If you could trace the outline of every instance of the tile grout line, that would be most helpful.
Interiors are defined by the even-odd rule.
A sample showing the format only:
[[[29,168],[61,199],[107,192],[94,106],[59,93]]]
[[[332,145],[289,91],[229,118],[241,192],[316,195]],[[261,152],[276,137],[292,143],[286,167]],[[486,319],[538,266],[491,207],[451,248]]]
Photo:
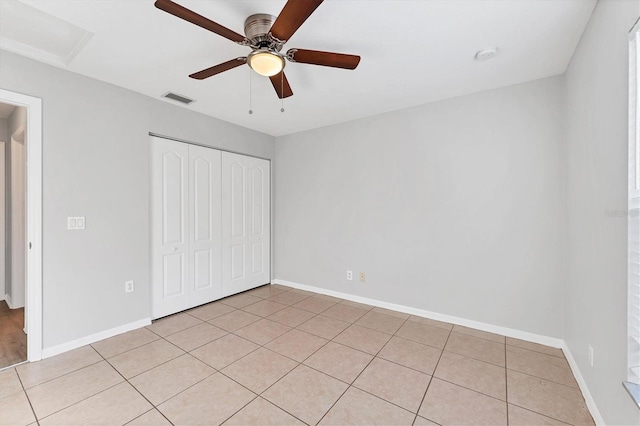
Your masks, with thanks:
[[[430,374],[424,372],[416,369],[385,358],[379,357],[378,355],[391,340],[391,338],[395,337],[404,340],[422,345],[442,351],[441,349],[427,345],[397,336],[393,334],[386,333],[379,330],[352,323],[348,328],[352,325],[357,325],[364,328],[382,333],[392,337],[387,341],[383,347],[378,353],[374,355],[357,348],[354,348],[345,344],[337,342],[332,339],[327,339],[324,337],[315,335],[306,331],[295,329],[301,332],[309,334],[313,336],[325,339],[328,341],[301,362],[287,356],[288,355],[281,354],[272,350],[272,351],[287,358],[300,363],[318,372],[333,378],[342,382],[350,386],[353,383],[346,382],[339,378],[332,376],[327,373],[317,369],[312,366],[305,364],[305,361],[312,357],[315,353],[319,351],[323,348],[329,343],[331,343],[359,352],[368,356],[373,356],[373,358],[377,357],[388,362],[414,371],[421,374],[430,375]],[[339,336],[343,332],[339,332],[334,338]],[[365,390],[358,388],[356,388],[362,391],[369,393]],[[372,395],[384,400],[384,398],[381,398],[375,395],[371,394]],[[403,326],[401,325],[398,329],[399,329]],[[269,348],[264,348],[270,350]]]
[[[514,406],[534,414],[547,418],[551,419],[566,425],[571,425],[571,424],[563,420],[541,413],[534,411],[529,408],[513,403],[510,403],[510,405]]]
[[[505,394],[506,410],[506,414],[507,426],[509,426],[509,405],[508,388],[508,384],[507,371],[508,373],[507,364],[507,351],[506,336],[505,339],[505,346],[504,350],[505,362],[504,370],[505,378]]]
[[[19,381],[26,398],[29,404],[33,415],[36,420],[36,422],[39,426],[40,423],[38,418],[35,412],[35,410],[31,401],[28,394],[27,393],[21,378],[14,366],[16,377],[17,377]]]
[[[175,424],[169,420],[161,411],[157,409],[156,405],[154,404],[144,395],[114,366],[105,358],[100,354],[104,361],[108,363],[123,379],[125,383],[132,387],[137,393],[141,395],[143,399],[147,401],[153,408],[151,409],[156,409],[171,425]],[[134,418],[127,422],[128,423],[136,419]],[[151,410],[149,410],[142,414],[144,414]],[[144,371],[150,371],[150,369]],[[136,377],[137,375],[132,377]]]
[[[165,338],[183,331],[190,329],[207,322],[191,315],[186,312],[188,311],[182,311],[182,312],[173,315],[175,315],[175,316],[183,314],[188,316],[201,322],[194,324],[174,332],[170,333],[165,336],[161,335],[158,333],[149,328],[149,327],[153,326],[153,321],[152,324],[144,327],[146,329],[161,338]],[[164,317],[159,320],[153,320],[155,321],[159,321],[169,317],[174,316],[172,315],[168,317]]]
[[[354,321],[342,331],[336,335],[333,339],[327,341],[323,346],[307,357],[304,361],[300,363],[311,369],[341,382],[347,384],[347,388],[339,398],[332,405],[323,416],[320,420],[321,421],[331,409],[342,397],[349,389],[349,388],[353,387],[374,397],[381,400],[393,405],[407,412],[411,413],[411,411],[405,408],[400,406],[393,402],[379,396],[371,393],[354,385],[354,384],[357,379],[376,358],[379,358],[383,360],[405,368],[410,369],[418,373],[428,375],[432,377],[433,376],[423,372],[386,359],[379,357],[379,354],[390,341],[394,337],[409,341],[440,350],[442,355],[443,349],[438,348],[431,346],[418,342],[395,335],[410,319],[411,315],[407,316],[402,323],[396,330],[393,334],[386,333],[376,329],[359,324],[356,323],[366,315],[371,312],[374,312],[372,307]],[[319,351],[330,342],[352,349],[367,355],[372,356],[372,358],[351,383],[344,382],[343,380],[334,377],[322,371],[321,371],[302,363]],[[390,336],[383,346],[374,354],[368,353],[356,348],[351,347],[335,341],[334,339],[344,332],[347,329],[353,325],[355,325],[372,330]],[[379,312],[375,312],[382,315],[386,315],[391,317],[395,316]],[[320,316],[324,311],[323,311],[315,316]],[[324,316],[325,317],[338,320],[332,317]],[[309,321],[314,318],[310,318]],[[449,330],[449,334],[452,332]],[[430,327],[439,328],[432,326]],[[340,304],[339,302],[335,304]],[[328,307],[325,311],[329,309]],[[418,412],[420,407],[418,407]],[[272,386],[276,384],[274,383]],[[416,415],[417,418],[417,412]]]
[[[459,384],[439,377],[432,376],[432,378],[436,378],[439,380],[450,384],[473,392],[482,395],[496,400],[501,402],[506,403],[506,401],[496,397],[479,391]]]
[[[268,344],[277,339],[283,335],[294,329],[299,331],[304,332],[303,330],[298,330],[297,327],[319,316],[324,312],[334,306],[341,303],[338,302],[333,304],[333,305],[318,313],[307,311],[305,312],[310,312],[315,314],[315,315],[302,323],[295,327],[291,327],[291,329],[279,336],[260,346],[265,349],[292,360],[298,363],[294,368],[290,370],[270,385],[258,395],[260,397],[272,387],[274,386],[294,370],[298,368],[300,365],[304,365],[304,366],[324,375],[328,377],[339,381],[343,383],[347,384],[347,388],[345,390],[341,395],[327,411],[318,422],[319,423],[326,414],[344,394],[351,386],[351,385],[329,375],[321,371],[315,369],[302,363],[326,346],[329,342],[333,342],[333,339],[327,339],[321,336],[317,336],[310,333],[306,333],[327,340],[321,347],[317,349],[311,354],[301,362],[298,361],[265,347]],[[272,404],[285,412],[290,415],[306,424],[308,424],[294,415],[283,408],[273,403],[264,397],[263,399]],[[253,391],[230,377],[220,370],[220,373],[249,390],[249,391],[253,392]],[[352,323],[334,337],[334,338],[341,334],[345,330],[355,323]],[[314,295],[308,297],[295,303],[298,303],[311,297]],[[367,314],[365,313],[358,317],[355,321]],[[230,365],[245,357],[242,357],[228,365]],[[293,307],[293,305],[289,305],[288,307]],[[263,319],[267,319],[267,317],[262,317]],[[329,317],[328,318],[334,319],[336,318]],[[286,325],[286,324],[279,323],[279,324]],[[242,338],[242,336],[236,336]],[[300,309],[299,307],[295,309]],[[368,313],[371,309],[367,311]],[[340,344],[335,342],[333,343]],[[244,355],[246,356],[250,354]],[[276,321],[270,320],[276,322]],[[345,322],[347,321],[342,321]],[[367,354],[370,355],[372,354]],[[229,419],[225,420],[226,421]]]
[[[83,366],[55,377],[51,379],[46,380],[42,382],[32,386],[29,388],[24,388],[25,392],[29,389],[32,389],[39,386],[53,381],[60,378],[64,377],[81,370],[94,365],[100,362],[102,362],[102,360],[100,360],[93,363],[89,364]],[[16,371],[19,377],[21,375],[17,372],[17,368]]]
[[[301,332],[305,332],[297,329],[297,327],[319,316],[323,312],[339,303],[334,303],[333,305],[318,313],[307,311],[306,312],[314,313],[315,315],[307,320],[299,324],[295,327],[291,327],[291,329],[279,336],[260,346],[265,349],[292,360],[298,364],[297,365],[275,381],[275,382],[270,385],[259,394],[258,393],[258,397],[262,398],[266,401],[280,409],[305,424],[308,424],[301,419],[284,409],[284,408],[277,405],[267,399],[261,396],[266,392],[272,387],[274,386],[290,373],[301,365],[303,365],[308,368],[312,368],[302,363],[324,347],[333,340],[326,339],[321,336],[316,336],[311,333],[307,333],[307,334],[327,340],[321,347],[317,349],[311,354],[301,362],[298,361],[265,347],[268,344],[282,336],[292,330],[296,330]],[[331,378],[336,379],[331,376],[327,374],[317,370],[313,369],[313,370],[323,374]],[[231,365],[245,357],[243,357],[228,365]],[[226,377],[228,377],[227,375],[220,371]],[[293,305],[289,305],[288,307],[293,307]],[[229,377],[229,379],[236,381],[235,380]],[[279,323],[279,324],[286,325],[286,324]],[[263,319],[267,319],[265,316]],[[308,298],[314,296],[309,296]],[[300,309],[299,307],[295,309]],[[240,335],[236,337],[241,337]],[[240,384],[241,385],[244,387],[244,385]],[[276,322],[276,321],[270,320]],[[302,299],[305,300],[307,299]]]
[[[235,383],[244,388],[255,395],[257,396],[254,398],[231,415],[229,418],[225,419],[223,423],[227,421],[252,402],[261,396],[269,387],[273,386],[273,384],[266,389],[262,392],[258,394],[241,383],[224,373],[222,370],[227,367],[237,362],[255,352],[261,348],[271,351],[271,350],[263,346],[278,338],[283,335],[279,336],[262,345],[245,338],[237,335],[233,332],[229,332],[225,336],[229,335],[232,334],[236,337],[246,340],[254,344],[258,345],[258,347],[250,352],[235,360],[231,363],[225,366],[221,369],[217,369],[204,361],[196,357],[189,352],[186,352],[191,356],[209,366],[214,369],[214,370]],[[177,394],[171,397],[171,399],[182,393],[201,382],[207,379],[205,378],[186,388]],[[302,421],[292,414],[282,408],[283,407],[275,406],[298,420]],[[284,377],[300,365],[301,363],[298,362],[298,366],[295,367],[289,371],[274,383],[274,384],[278,382],[282,377]],[[255,321],[250,324],[247,324],[245,327],[249,326],[257,322],[261,319],[268,319],[265,317],[260,316],[260,319]],[[245,312],[241,308],[237,308],[233,307],[235,310],[227,313],[228,314],[239,310]],[[295,328],[291,327],[291,329],[282,334],[285,334]],[[266,401],[272,404],[274,404],[264,398],[262,398]],[[212,342],[221,338],[224,336],[221,337],[212,341]],[[211,343],[210,341],[206,344]],[[206,378],[213,376],[211,375]],[[262,300],[267,300],[266,298]],[[250,306],[249,304],[245,306]],[[224,314],[220,316],[227,315]],[[269,320],[275,322],[277,321]],[[283,308],[283,310],[287,308]],[[164,338],[160,336],[160,338]],[[284,355],[278,354],[282,356]],[[305,424],[307,423],[303,421]],[[289,359],[291,358],[286,357]],[[296,362],[298,361],[293,360]],[[308,296],[311,297],[313,296]],[[255,302],[258,303],[260,302]],[[282,323],[277,323],[280,324]],[[286,324],[281,324],[284,325]],[[149,371],[151,370],[146,370]]]
[[[258,396],[258,398],[260,398],[267,402],[268,403],[290,415],[298,420],[304,424],[308,425],[309,424],[305,422],[301,419],[285,410],[284,408],[280,407],[274,403],[265,398],[261,396]]]
[[[539,379],[548,381],[552,383],[558,384],[573,389],[577,389],[577,388],[566,385],[559,383],[530,374],[521,372],[517,370],[508,369],[506,365],[506,352],[507,348],[506,339],[504,344],[505,350],[505,365],[503,366],[494,364],[483,360],[479,360],[475,358],[470,357],[466,355],[459,354],[455,352],[447,351],[475,361],[482,362],[491,365],[497,366],[505,369],[505,387],[506,385],[506,371],[509,370],[515,371],[525,375]],[[466,389],[491,398],[501,402],[504,402],[507,409],[507,420],[508,418],[508,404],[507,395],[505,396],[505,400],[503,400],[494,396],[486,394],[475,389],[472,389],[454,382],[449,381],[438,377],[438,379],[459,387]],[[494,340],[488,339],[454,331],[453,327],[449,332],[449,337],[448,335],[447,341],[448,343],[449,338],[453,333],[460,334],[471,337],[495,343],[499,343]],[[435,368],[432,376],[432,380],[435,376],[435,372],[439,363],[440,359],[445,351],[446,343],[445,341],[445,346],[441,350],[441,354]],[[532,350],[524,348],[517,347],[517,348],[525,351],[529,351],[553,357],[553,356]],[[562,421],[538,412],[528,409],[526,410],[555,420]],[[414,342],[414,343],[423,344],[423,343],[401,337],[394,334],[393,337],[396,337]],[[370,394],[379,398],[378,396],[359,388],[355,386],[354,387]],[[411,368],[401,364],[397,364],[406,368]],[[419,405],[421,406],[426,396],[426,390],[422,403]],[[387,401],[388,402],[397,406],[397,405],[390,401]],[[512,404],[524,409],[524,407],[521,407],[515,404]],[[416,420],[418,416],[419,416],[416,412]],[[438,327],[431,326],[431,327],[438,328]],[[427,323],[422,325],[428,325]],[[430,346],[429,344],[424,346]],[[559,358],[558,356],[553,358]],[[384,398],[380,398],[382,399],[386,401]],[[429,387],[431,383],[430,381]]]
[[[241,407],[227,418],[219,424],[222,425],[233,417],[241,411],[250,404],[258,399],[261,399],[272,405],[294,418],[302,422],[303,424],[308,425],[308,424],[283,408],[277,405],[265,398],[261,396],[266,390],[259,394],[243,385],[227,375],[220,371],[220,373],[240,386],[246,389],[255,395],[250,401]],[[293,371],[293,369],[285,374],[285,377],[291,371]]]
[[[425,389],[425,396],[431,381],[433,378],[433,374],[428,374],[423,372],[401,364],[386,359],[379,356],[380,353],[394,337],[431,347],[433,346],[421,344],[423,343],[418,342],[395,335],[410,319],[411,316],[408,316],[399,328],[392,334],[390,338],[380,350],[375,354],[370,362],[361,372],[354,380],[350,386],[384,401],[410,413],[415,415],[412,424],[414,424],[418,416],[418,413],[421,407],[422,403],[424,399],[424,394],[419,405],[415,413],[399,405],[380,396],[374,394],[364,389],[362,389],[356,386],[355,383],[358,377],[364,372],[371,362],[377,358],[381,359],[383,360],[425,375],[430,376],[429,384],[427,385],[427,389]],[[432,347],[441,351],[440,357],[445,349],[443,349]],[[434,373],[436,368],[434,367]]]
[[[214,370],[219,371],[223,374],[222,371],[198,358],[192,355],[191,352],[196,350],[201,347],[224,337],[231,334],[242,339],[247,340],[264,348],[271,351],[272,350],[266,347],[266,345],[279,338],[283,335],[295,329],[306,322],[311,320],[316,317],[321,315],[322,313],[336,305],[340,304],[340,302],[334,303],[322,311],[317,313],[299,308],[295,309],[299,309],[315,314],[315,315],[304,322],[295,327],[292,327],[274,320],[269,319],[268,317],[289,307],[295,307],[294,305],[310,298],[314,297],[312,294],[296,302],[292,305],[285,305],[285,308],[268,315],[264,317],[259,315],[256,315],[261,318],[237,330],[229,331],[216,327],[226,332],[226,334],[201,345],[195,348],[190,351],[186,351],[167,339],[169,337],[173,335],[192,328],[205,323],[209,324],[209,322],[193,316],[188,314],[188,310],[183,311],[174,315],[182,314],[186,314],[201,321],[200,323],[192,325],[188,327],[170,334],[163,336],[145,327],[149,331],[159,337],[158,338],[150,342],[144,344],[123,352],[113,356],[115,357],[141,347],[155,342],[162,339],[181,350],[197,359],[201,362],[203,362],[213,368]],[[249,326],[263,319],[283,325],[287,326],[292,328],[284,333],[276,337],[261,345],[251,340],[239,335],[234,332]],[[233,311],[220,315],[209,320],[209,321],[234,312],[239,311],[246,312],[255,315],[242,309],[253,304],[246,305],[240,308],[238,308],[228,305],[224,305],[233,308]],[[287,356],[274,351],[272,351],[278,354],[301,364],[323,347],[330,341],[333,341],[327,339],[327,342],[315,351],[301,362]],[[155,366],[136,375],[131,377],[132,379],[137,376],[145,373],[163,365],[185,354],[182,354],[177,357],[173,358]],[[353,325],[358,325],[354,323],[357,321],[368,313],[372,311],[373,307],[359,317],[352,323],[344,329],[351,327],[349,326]],[[239,358],[230,364],[230,365],[244,358],[254,352],[260,348],[256,348],[256,349]],[[260,303],[261,301],[265,301],[269,300],[268,298],[254,303]],[[102,354],[98,354],[103,358],[106,362],[106,358],[102,357]],[[206,306],[206,304],[198,306],[199,307]],[[114,368],[112,364],[109,361],[109,364]],[[210,325],[215,327],[215,325],[211,324]],[[329,318],[336,319],[336,318],[329,317]],[[375,329],[374,329],[374,331],[380,331]],[[228,366],[222,367],[224,368],[229,367]],[[94,347],[93,349],[98,352]],[[301,330],[297,331],[305,332]],[[278,294],[285,293],[282,292]],[[407,318],[405,322],[409,319]],[[321,338],[321,336],[316,336]],[[312,335],[314,334],[308,333]]]
[[[169,339],[164,339],[178,347],[187,353],[191,353],[191,352],[201,348],[209,344],[227,336],[232,333],[227,331],[223,329],[219,329],[225,332],[224,333],[224,334],[209,341],[201,345],[197,346],[192,349],[188,350],[186,350],[178,346],[174,343],[168,340]]]
[[[542,352],[538,350],[532,349],[527,348],[507,343],[505,343],[505,345],[510,347],[528,351],[534,352],[538,354],[544,355],[555,358],[564,360],[568,365],[568,362],[564,356],[560,356],[552,355],[548,353]],[[558,348],[557,348],[557,349],[561,350]]]
[[[105,360],[104,359],[96,362],[66,373],[50,380],[40,383],[29,388],[29,389],[33,389],[39,386],[70,375],[93,366]],[[113,386],[109,386],[103,390],[93,394],[74,403],[70,405],[64,407],[48,415],[43,417],[43,419],[49,417],[54,414],[59,412],[76,404],[92,397],[121,383],[121,382]],[[36,414],[27,392],[23,385],[24,392],[28,399],[34,413],[38,425],[40,420]],[[22,383],[19,374],[18,373],[18,377]]]
[[[167,399],[161,402],[156,405],[149,401],[143,394],[142,396],[164,417],[173,425],[175,424],[170,421],[158,407],[163,404],[183,393],[211,377],[219,373],[224,376],[238,384],[254,394],[254,392],[247,388],[243,385],[230,377],[226,376],[222,371],[216,368],[187,352],[185,355],[189,355],[200,362],[201,362],[213,369],[215,372],[203,378],[188,386],[179,392]],[[135,388],[138,393],[141,393],[135,386],[126,379],[131,386]],[[152,369],[144,371],[147,372],[152,370]],[[164,363],[157,366],[163,365],[167,363]],[[254,397],[249,403],[255,399]],[[250,353],[255,352],[255,350],[251,352]],[[250,354],[244,355],[246,356]]]
[[[354,385],[357,380],[362,374],[371,364],[377,357],[382,350],[395,335],[397,333],[397,329],[396,332],[390,336],[387,340],[367,364],[347,387],[343,393],[340,396],[329,408],[320,419],[317,423],[320,423],[324,418],[333,408],[343,397],[350,388],[354,387],[355,389],[362,390]],[[408,321],[409,317],[407,317],[402,324],[398,329],[399,330]],[[372,395],[383,400],[390,403],[391,402],[377,396]],[[420,406],[417,410],[419,411]],[[358,318],[359,320],[362,316]],[[352,326],[355,322],[351,324]],[[395,404],[392,403],[393,405],[397,405]],[[342,333],[338,334],[339,335]],[[339,342],[334,342],[337,343]],[[409,411],[411,410],[406,410]],[[415,417],[414,420],[415,422]]]
[[[164,417],[164,415],[154,406],[152,406],[152,408],[146,411],[138,416],[123,424],[123,426],[125,426],[130,424],[134,421],[149,413],[153,411],[158,411],[162,417],[163,416],[172,426],[174,426],[174,424]]]
[[[111,356],[108,358],[113,358],[122,354],[124,354],[140,348],[149,344],[156,342],[161,339],[163,338],[152,332],[152,333],[158,337],[158,338],[135,347],[128,349],[124,351]],[[106,360],[106,359],[93,345],[98,342],[95,342],[91,344],[86,345],[89,346],[101,356]]]
[[[159,340],[164,340],[169,344],[175,347],[179,350],[183,352],[179,355],[173,357],[156,365],[138,373],[129,378],[132,379],[138,376],[170,362],[188,353],[188,352],[179,347],[171,342],[161,337],[161,338],[155,341],[149,343],[153,343]],[[108,359],[112,359],[119,355],[106,359],[104,357],[102,358],[106,361],[120,374],[124,377],[120,372]],[[126,377],[125,380],[130,381]]]
[[[299,365],[290,370],[286,373],[279,379],[263,391],[258,393],[250,389],[246,386],[229,376],[220,370],[218,372],[227,378],[231,380],[240,386],[246,389],[257,396],[250,401],[226,419],[221,424],[227,421],[235,415],[245,407],[255,400],[261,398],[300,421],[305,424],[309,424],[300,419],[296,416],[286,410],[282,407],[278,406],[262,396],[262,394],[268,390],[272,386],[298,367]]]
[[[299,367],[302,363],[292,359],[270,349],[264,346],[268,344],[282,336],[290,331],[296,328],[288,326],[291,329],[267,342],[263,346],[246,338],[241,336],[236,335],[233,331],[228,334],[232,334],[237,337],[255,344],[259,347],[235,360],[221,369],[216,371],[220,373],[220,374],[236,383],[240,386],[246,389],[257,396],[254,398],[235,412],[221,423],[222,424],[230,419],[256,399],[261,398],[293,417],[305,424],[308,424],[303,421],[296,416],[286,410],[282,407],[278,406],[262,396],[266,391],[285,377],[292,371]],[[263,392],[258,393],[239,382],[235,379],[229,376],[222,371],[223,369],[228,367],[245,358],[251,354],[257,351],[262,348],[277,354],[293,361],[297,363],[295,367],[288,371],[281,377],[262,391]],[[248,325],[244,326],[247,327],[261,320],[257,320]],[[270,320],[279,324],[287,326],[288,325],[280,323],[276,321]],[[261,317],[260,315],[260,319],[269,319],[266,317]],[[269,315],[269,316],[279,312],[279,311]],[[242,309],[236,308],[237,311]],[[292,307],[290,305],[286,307]],[[283,308],[283,310],[287,308]],[[179,392],[181,393],[185,391]]]
[[[72,407],[93,397],[113,388],[125,382],[123,381],[124,382],[119,382],[113,385],[109,386],[102,390],[79,400],[69,405],[59,409],[45,416],[41,419],[36,418],[39,424],[40,420],[44,420],[54,415]]]
[[[524,372],[511,368],[505,368],[509,371],[511,371],[541,380],[552,383],[553,384],[562,386],[579,392],[582,393],[581,389],[577,386],[572,386],[562,383],[557,382],[553,380],[537,376],[536,375]]]
[[[226,418],[221,422],[217,424],[220,426],[222,425],[250,404],[258,398],[259,398],[259,395],[255,394],[255,392],[251,392],[256,396],[253,398],[245,404],[241,406],[238,410],[232,413],[229,417]],[[225,377],[227,377],[226,374]]]
[[[453,326],[448,334],[447,338],[443,346],[439,357],[434,368],[432,376],[431,374],[431,379],[428,384],[421,401],[418,409],[416,413],[416,417],[414,419],[414,423],[416,421],[425,399],[426,399],[426,395],[430,387],[433,382],[439,363],[445,351],[445,349],[453,331]]]
[[[287,324],[272,320],[271,321],[283,325],[290,327],[290,330],[264,344],[259,347],[291,360],[297,363],[297,365],[282,376],[257,395],[251,402],[252,402],[259,398],[263,400],[305,424],[307,425],[309,424],[299,418],[282,407],[279,406],[267,399],[261,396],[266,392],[273,386],[290,373],[301,365],[304,365],[303,362],[318,351],[328,344],[330,340],[324,339],[328,341],[301,362],[282,354],[265,347],[268,344],[291,331],[296,330],[302,332],[302,330],[297,330],[297,326],[292,327]],[[268,315],[267,317],[261,317],[261,319],[269,319],[268,317],[288,308],[294,308],[315,314],[307,320],[302,322],[298,326],[303,324],[308,321],[320,315],[321,314],[299,308],[295,308],[294,305],[315,296],[312,295],[295,303],[292,305],[288,305],[281,310]],[[252,392],[257,393],[248,388],[225,374],[224,372],[220,371],[220,373]],[[239,411],[235,413],[224,421],[226,422],[232,417],[244,408],[243,406]],[[242,357],[237,360],[228,365],[228,366],[233,364],[238,361],[245,357]],[[306,333],[316,337],[323,338],[320,336],[316,336],[310,333]],[[244,339],[244,337],[235,335],[237,336]],[[284,290],[282,293],[278,293],[280,294],[284,293]],[[279,303],[278,301],[273,303]],[[334,303],[333,306],[338,303]],[[263,300],[268,300],[268,298]],[[329,309],[330,307],[326,308]]]

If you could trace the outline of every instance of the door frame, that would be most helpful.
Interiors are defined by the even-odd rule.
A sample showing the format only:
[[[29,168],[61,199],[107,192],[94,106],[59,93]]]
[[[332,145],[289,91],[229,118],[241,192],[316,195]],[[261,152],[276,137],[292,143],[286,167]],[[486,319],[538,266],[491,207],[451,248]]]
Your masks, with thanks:
[[[27,249],[26,258],[27,264],[25,290],[26,294],[25,303],[25,327],[27,334],[27,358],[30,363],[42,359],[43,334],[42,309],[42,99],[6,90],[0,88],[0,102],[27,108],[26,147],[26,177],[27,181],[26,208]]]

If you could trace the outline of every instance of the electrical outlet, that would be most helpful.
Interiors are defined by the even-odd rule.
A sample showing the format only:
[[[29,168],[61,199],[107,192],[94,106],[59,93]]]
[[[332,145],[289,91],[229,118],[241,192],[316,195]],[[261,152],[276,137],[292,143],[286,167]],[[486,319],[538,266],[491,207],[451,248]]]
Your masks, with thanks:
[[[352,271],[348,270],[347,273],[347,280],[351,280],[353,279],[353,275]]]
[[[594,367],[594,350],[592,346],[590,344],[588,347],[588,357],[589,363],[591,367]]]
[[[133,292],[135,289],[133,280],[131,280],[125,282],[125,292],[128,293]]]
[[[360,272],[360,280],[361,282],[365,282],[365,272]]]

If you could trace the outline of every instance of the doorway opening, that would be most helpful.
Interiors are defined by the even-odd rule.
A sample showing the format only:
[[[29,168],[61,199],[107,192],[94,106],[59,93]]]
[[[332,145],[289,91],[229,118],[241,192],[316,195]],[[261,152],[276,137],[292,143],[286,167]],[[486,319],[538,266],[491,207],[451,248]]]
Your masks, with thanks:
[[[27,361],[27,337],[25,329],[26,261],[26,230],[25,225],[26,207],[25,202],[26,194],[25,181],[26,183],[25,144],[27,140],[25,133],[27,123],[26,108],[5,103],[0,103],[0,300],[0,362],[0,368]]]
[[[42,112],[40,99],[0,89],[0,370],[25,361],[36,361],[41,359],[42,351],[42,212]]]

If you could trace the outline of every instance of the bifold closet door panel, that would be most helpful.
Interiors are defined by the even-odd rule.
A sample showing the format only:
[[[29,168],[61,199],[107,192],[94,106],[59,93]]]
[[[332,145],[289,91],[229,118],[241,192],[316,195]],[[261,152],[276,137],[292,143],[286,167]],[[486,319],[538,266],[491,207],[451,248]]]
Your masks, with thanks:
[[[221,152],[217,150],[193,145],[189,145],[189,248],[189,254],[188,258],[190,275],[190,305],[195,306],[213,301],[222,297],[222,281],[221,224]]]
[[[270,162],[266,160],[248,157],[248,178],[250,186],[248,193],[250,209],[249,226],[250,267],[248,273],[251,288],[270,283],[270,249],[271,245],[270,236]]]
[[[265,284],[270,282],[270,166],[269,161],[241,155],[222,152],[222,205],[223,295],[226,296]]]
[[[190,306],[189,297],[189,284],[188,261],[189,254],[188,189],[189,150],[187,145],[169,140],[153,137],[151,143],[151,220],[152,306],[152,317],[157,318],[186,309]]]

